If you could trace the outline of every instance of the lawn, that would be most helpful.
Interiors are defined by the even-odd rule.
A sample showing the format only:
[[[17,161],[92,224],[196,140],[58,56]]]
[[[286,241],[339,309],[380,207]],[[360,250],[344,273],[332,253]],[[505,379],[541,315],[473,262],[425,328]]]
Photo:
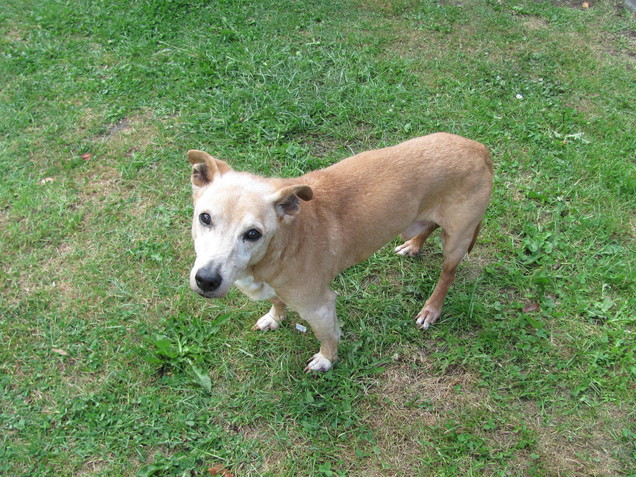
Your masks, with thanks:
[[[636,17],[616,1],[471,0],[467,1],[380,0],[130,1],[4,0],[0,18],[0,475],[59,476],[104,475],[210,475],[208,468],[224,468],[235,476],[632,475],[636,472],[636,116]],[[242,170],[288,178],[332,163],[352,154],[438,131],[453,132],[487,144],[495,161],[495,192],[478,243],[459,271],[439,323],[423,334],[412,321],[437,281],[441,259],[438,234],[431,238],[420,257],[407,260],[392,253],[397,240],[334,281],[343,333],[339,362],[328,374],[306,375],[301,370],[318,345],[311,333],[298,332],[296,313],[276,332],[260,333],[249,330],[269,306],[249,300],[234,289],[226,299],[207,301],[190,291],[187,279],[194,257],[190,235],[192,206],[186,150],[203,149]]]

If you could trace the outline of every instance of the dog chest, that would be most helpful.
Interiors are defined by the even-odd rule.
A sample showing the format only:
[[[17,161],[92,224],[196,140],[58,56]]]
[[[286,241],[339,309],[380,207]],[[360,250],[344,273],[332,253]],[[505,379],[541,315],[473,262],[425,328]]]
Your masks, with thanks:
[[[275,290],[268,284],[264,282],[255,281],[253,277],[250,275],[236,280],[235,285],[245,294],[250,298],[256,301],[269,299],[276,296]]]

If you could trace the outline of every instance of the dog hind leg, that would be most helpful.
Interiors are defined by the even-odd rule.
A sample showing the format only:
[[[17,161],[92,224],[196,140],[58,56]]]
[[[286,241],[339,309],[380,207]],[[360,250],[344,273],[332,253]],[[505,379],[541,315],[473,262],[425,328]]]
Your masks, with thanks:
[[[418,255],[424,242],[432,232],[440,226],[435,223],[430,221],[425,221],[423,222],[413,224],[409,229],[413,227],[418,227],[418,231],[417,235],[396,248],[394,252],[399,255],[413,257]],[[408,237],[409,233],[408,229],[402,234]]]
[[[473,248],[481,224],[467,228],[461,233],[456,233],[450,234],[444,229],[442,233],[442,242],[444,255],[444,259],[441,272],[440,277],[433,292],[422,309],[416,317],[416,322],[419,328],[426,331],[430,326],[436,322],[440,315],[445,298],[450,287],[454,281],[457,267],[465,255]]]

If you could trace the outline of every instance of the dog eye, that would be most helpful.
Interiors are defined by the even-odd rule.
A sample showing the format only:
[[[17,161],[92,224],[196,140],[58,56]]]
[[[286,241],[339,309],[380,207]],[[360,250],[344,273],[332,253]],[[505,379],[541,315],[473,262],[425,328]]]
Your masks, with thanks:
[[[211,216],[207,213],[202,213],[199,215],[199,219],[201,223],[207,226],[210,226],[212,223]]]
[[[243,238],[248,241],[255,241],[259,240],[262,236],[262,234],[259,230],[255,229],[250,229],[244,234]]]

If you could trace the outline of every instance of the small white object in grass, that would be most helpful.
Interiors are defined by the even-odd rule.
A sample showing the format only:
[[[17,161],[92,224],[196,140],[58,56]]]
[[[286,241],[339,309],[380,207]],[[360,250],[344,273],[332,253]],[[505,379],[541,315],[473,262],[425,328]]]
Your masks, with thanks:
[[[306,327],[302,325],[297,323],[295,326],[295,328],[299,331],[303,333],[307,332],[307,328]]]
[[[522,94],[517,94],[516,97],[517,99],[522,100],[524,98]]]

